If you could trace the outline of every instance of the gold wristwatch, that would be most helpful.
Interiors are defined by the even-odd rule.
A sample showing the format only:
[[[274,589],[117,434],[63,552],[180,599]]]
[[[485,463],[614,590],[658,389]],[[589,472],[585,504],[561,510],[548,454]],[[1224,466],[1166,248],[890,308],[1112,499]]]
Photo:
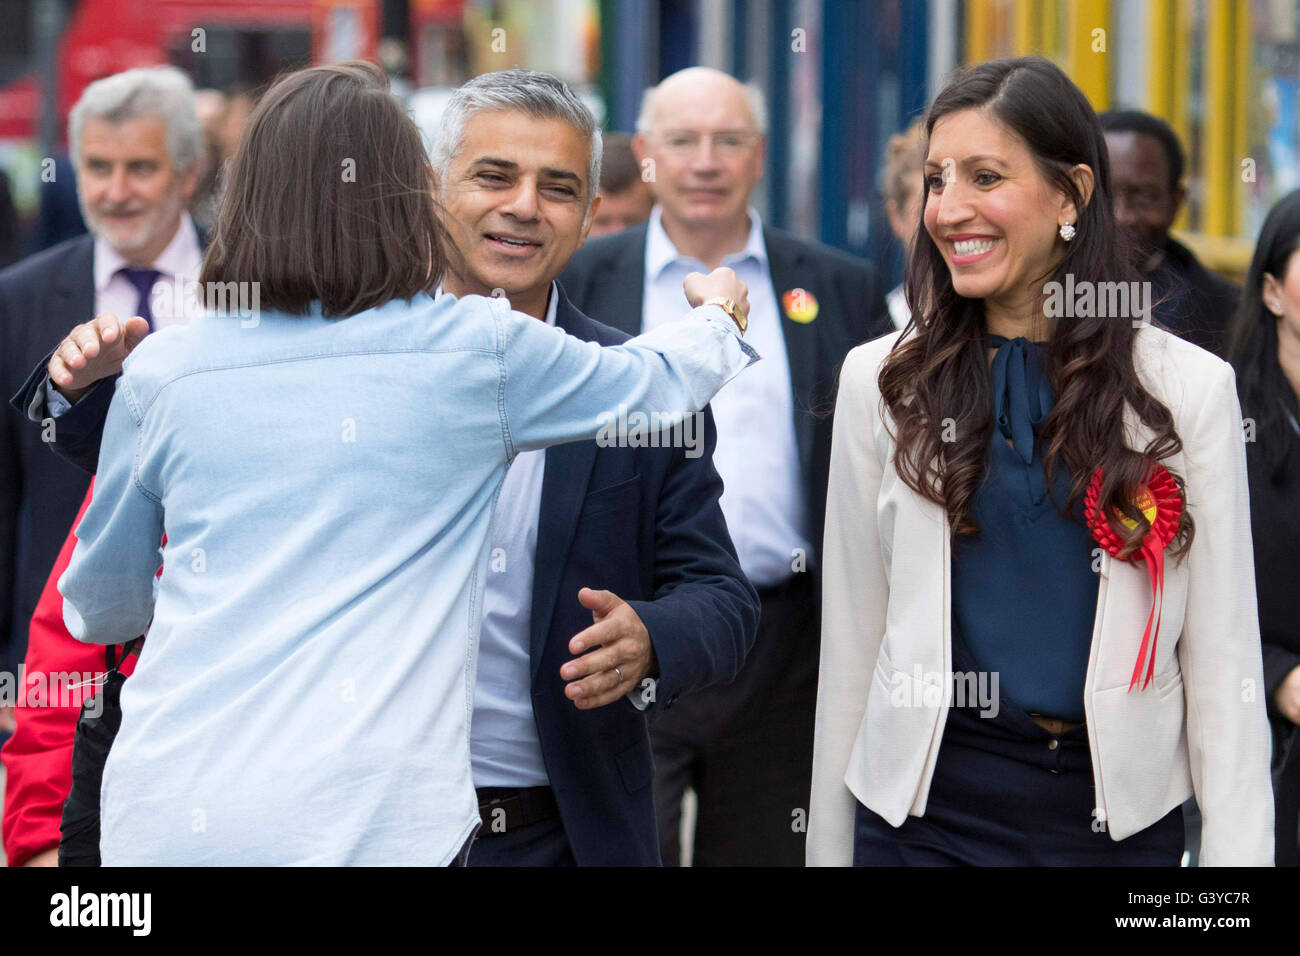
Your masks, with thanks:
[[[735,323],[743,336],[747,330],[748,322],[746,314],[742,313],[737,304],[733,299],[721,297],[713,297],[704,301],[701,305],[716,305],[723,309]]]

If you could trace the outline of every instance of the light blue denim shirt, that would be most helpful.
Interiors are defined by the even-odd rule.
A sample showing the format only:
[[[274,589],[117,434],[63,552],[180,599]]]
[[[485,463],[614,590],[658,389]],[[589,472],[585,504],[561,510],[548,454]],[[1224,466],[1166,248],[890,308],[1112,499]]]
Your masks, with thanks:
[[[207,317],[148,336],[128,361],[108,413],[93,501],[78,528],[79,543],[59,586],[72,636],[93,643],[121,642],[149,630],[142,657],[122,693],[123,720],[103,776],[101,852],[104,864],[448,864],[479,823],[469,755],[469,729],[490,519],[509,461],[520,451],[593,436],[620,404],[648,412],[685,414],[702,408],[719,388],[757,357],[717,306],[611,349],[585,342],[484,297],[420,296],[344,319],[264,314],[252,328],[239,318]]]

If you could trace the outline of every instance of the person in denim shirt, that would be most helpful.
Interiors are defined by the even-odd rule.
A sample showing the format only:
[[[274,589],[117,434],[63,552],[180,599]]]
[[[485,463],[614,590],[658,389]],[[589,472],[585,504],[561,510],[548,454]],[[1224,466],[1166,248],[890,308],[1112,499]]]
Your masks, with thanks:
[[[746,306],[744,286],[725,270],[686,281],[688,301],[734,300],[698,309],[687,320],[609,349],[573,338],[488,297],[429,297],[443,270],[445,242],[428,189],[429,166],[418,136],[372,65],[354,63],[303,70],[279,82],[261,102],[237,154],[200,284],[211,315],[148,337],[126,362],[105,422],[95,496],[79,528],[79,543],[60,585],[69,631],[80,640],[115,644],[149,629],[149,641],[122,697],[123,723],[103,773],[101,853],[105,864],[445,864],[459,860],[479,820],[467,749],[488,528],[506,468],[518,452],[593,436],[619,405],[670,416],[692,413],[757,356],[736,335]],[[49,366],[53,383],[74,400],[132,338],[132,328],[104,315],[74,334]]]

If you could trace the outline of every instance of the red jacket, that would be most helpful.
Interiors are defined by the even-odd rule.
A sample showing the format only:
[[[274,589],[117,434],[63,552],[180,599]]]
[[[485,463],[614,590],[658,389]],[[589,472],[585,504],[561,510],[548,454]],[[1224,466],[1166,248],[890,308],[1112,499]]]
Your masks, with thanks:
[[[49,674],[80,672],[102,676],[105,669],[105,647],[78,641],[69,634],[63,622],[63,601],[56,584],[69,563],[76,544],[75,534],[70,531],[43,591],[32,618],[23,679],[20,683],[15,715],[18,728],[0,751],[7,774],[0,831],[9,866],[19,866],[39,853],[59,846],[62,808],[71,786],[71,763],[74,735],[82,699],[96,692],[95,684],[84,685],[65,695],[50,692]],[[76,529],[93,493],[93,483],[72,526]],[[123,674],[133,673],[136,657],[132,656],[119,666]]]

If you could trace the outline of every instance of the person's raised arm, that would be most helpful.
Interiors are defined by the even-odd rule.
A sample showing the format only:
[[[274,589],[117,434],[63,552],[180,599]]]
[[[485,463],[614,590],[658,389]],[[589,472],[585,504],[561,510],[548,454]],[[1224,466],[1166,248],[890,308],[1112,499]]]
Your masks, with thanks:
[[[733,301],[741,320],[748,312],[747,290],[730,269],[722,268],[705,276],[692,272],[683,285],[692,311],[684,313],[684,320],[665,325],[618,346],[603,346],[575,338],[519,313],[510,312],[505,304],[494,307],[504,359],[502,374],[502,422],[510,458],[521,451],[592,437],[617,425],[623,415],[644,412],[660,425],[670,425],[703,408],[721,387],[759,356],[741,340],[739,326],[721,306],[704,304],[719,299]]]

